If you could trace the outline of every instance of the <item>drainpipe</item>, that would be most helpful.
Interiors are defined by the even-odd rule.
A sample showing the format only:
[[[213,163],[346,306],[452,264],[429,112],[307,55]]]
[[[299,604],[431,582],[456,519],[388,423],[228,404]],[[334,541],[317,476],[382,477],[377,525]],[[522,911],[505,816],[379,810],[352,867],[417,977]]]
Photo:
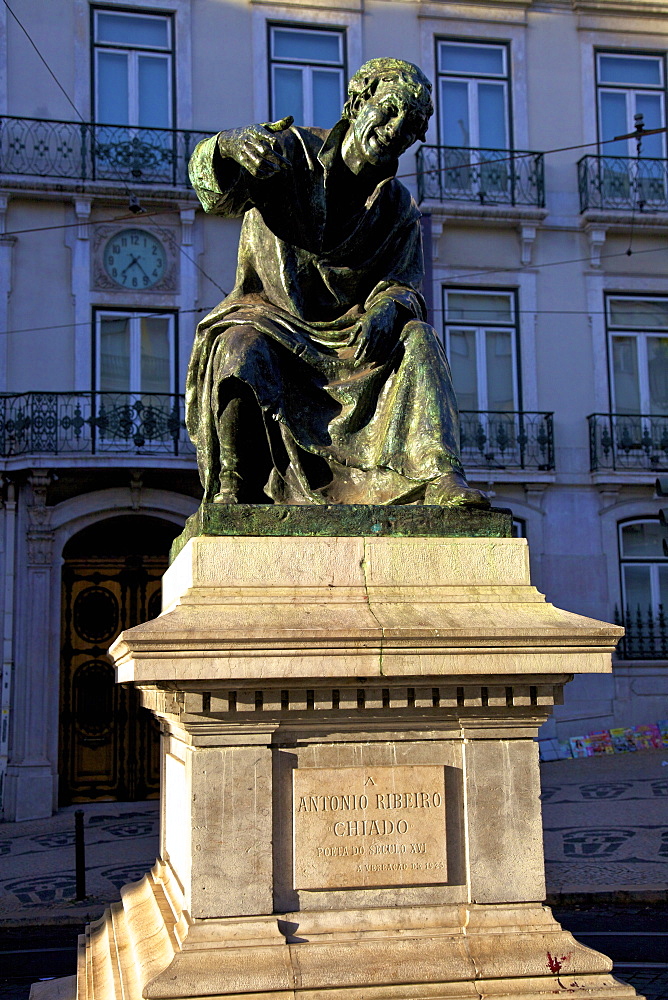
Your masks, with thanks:
[[[9,724],[11,697],[11,684],[13,676],[14,660],[13,639],[14,635],[15,562],[16,522],[16,489],[13,482],[7,481],[7,495],[4,503],[5,515],[5,572],[2,659],[2,672],[0,682],[0,815],[2,814],[4,786],[8,762]]]

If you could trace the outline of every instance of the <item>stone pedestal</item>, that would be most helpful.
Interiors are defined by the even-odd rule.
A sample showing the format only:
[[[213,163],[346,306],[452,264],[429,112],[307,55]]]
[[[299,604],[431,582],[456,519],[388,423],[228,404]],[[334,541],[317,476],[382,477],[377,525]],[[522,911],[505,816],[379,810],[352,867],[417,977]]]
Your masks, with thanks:
[[[163,783],[160,857],[150,875],[121,891],[122,898],[81,939],[78,1000],[217,997],[265,1000],[434,1000],[569,993],[607,998],[633,997],[635,991],[611,978],[609,959],[576,943],[543,905],[545,894],[536,732],[574,672],[610,670],[610,653],[622,629],[555,609],[530,585],[526,541],[512,538],[380,537],[361,535],[344,537],[191,537],[164,578],[164,612],[158,619],[123,633],[113,648],[119,681],[134,681],[163,728]],[[53,983],[38,992],[54,994]]]

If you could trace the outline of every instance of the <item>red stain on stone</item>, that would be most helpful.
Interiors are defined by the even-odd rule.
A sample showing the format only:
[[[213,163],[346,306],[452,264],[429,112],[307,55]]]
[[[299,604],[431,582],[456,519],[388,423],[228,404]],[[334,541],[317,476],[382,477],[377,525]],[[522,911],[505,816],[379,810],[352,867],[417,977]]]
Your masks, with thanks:
[[[548,967],[553,974],[559,975],[563,967],[563,964],[569,961],[571,957],[571,953],[560,957],[554,956],[548,951],[547,953]]]

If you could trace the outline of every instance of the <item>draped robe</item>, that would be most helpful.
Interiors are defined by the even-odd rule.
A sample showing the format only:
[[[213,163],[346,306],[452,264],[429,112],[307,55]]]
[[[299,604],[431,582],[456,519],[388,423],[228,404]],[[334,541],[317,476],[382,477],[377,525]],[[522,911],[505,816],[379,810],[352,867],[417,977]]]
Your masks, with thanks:
[[[252,484],[241,499],[247,502],[377,504],[423,502],[426,485],[460,465],[458,450],[458,416],[447,359],[434,329],[425,322],[425,305],[419,289],[424,274],[419,210],[406,188],[394,176],[382,178],[365,202],[332,197],[327,186],[348,124],[342,121],[330,131],[293,127],[276,134],[279,152],[290,164],[269,178],[257,179],[233,160],[220,155],[216,135],[198,144],[190,161],[190,179],[206,212],[229,218],[243,216],[235,288],[197,327],[186,386],[186,425],[196,447],[205,502],[215,497],[226,452],[220,425],[224,407],[241,382],[258,415],[242,436],[244,460],[253,467]],[[397,319],[382,331],[381,349],[370,358],[355,358],[361,318],[389,298],[397,305]]]

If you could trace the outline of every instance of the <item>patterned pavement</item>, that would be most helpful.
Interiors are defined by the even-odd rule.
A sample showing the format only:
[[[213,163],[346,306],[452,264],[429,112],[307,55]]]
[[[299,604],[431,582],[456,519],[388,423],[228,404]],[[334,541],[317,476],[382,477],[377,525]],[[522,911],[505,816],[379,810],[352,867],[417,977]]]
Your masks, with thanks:
[[[635,753],[551,762],[541,765],[546,876],[549,894],[618,893],[663,893],[663,898],[668,900],[668,751],[640,751]]]
[[[118,899],[120,887],[126,883],[140,879],[154,863],[158,848],[158,802],[153,801],[134,803],[107,802],[68,807],[49,819],[12,823],[0,823],[0,927],[15,924],[82,923],[101,915],[105,905]],[[74,811],[79,808],[84,810],[86,857],[86,901],[75,901]]]

